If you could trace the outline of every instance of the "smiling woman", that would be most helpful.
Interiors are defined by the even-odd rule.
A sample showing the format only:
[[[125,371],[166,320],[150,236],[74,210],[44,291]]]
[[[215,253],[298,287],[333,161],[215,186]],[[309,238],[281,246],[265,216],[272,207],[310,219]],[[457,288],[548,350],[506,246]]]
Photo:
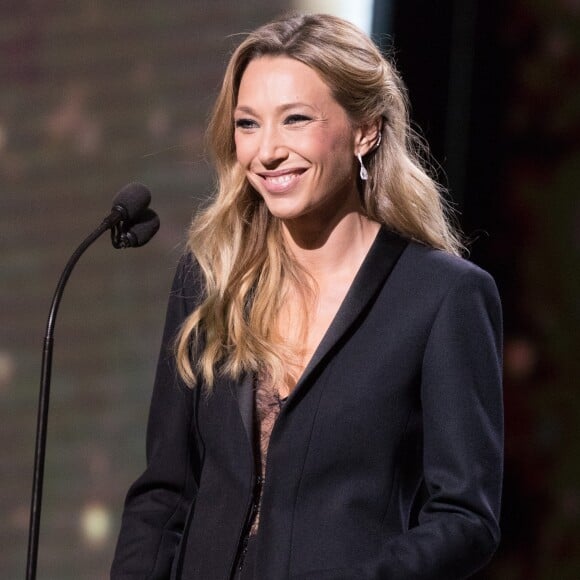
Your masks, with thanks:
[[[281,19],[252,32],[231,57],[208,131],[219,179],[215,197],[192,223],[187,251],[178,268],[170,298],[149,423],[147,468],[128,493],[112,574],[114,579],[351,580],[464,578],[483,566],[497,546],[502,463],[501,314],[496,288],[488,274],[458,257],[461,244],[448,222],[440,191],[422,164],[408,121],[404,87],[393,67],[362,31],[335,16],[315,15]]]
[[[320,235],[338,223],[349,214],[361,213],[361,203],[356,184],[356,154],[365,155],[378,140],[379,121],[360,127],[353,126],[346,112],[334,99],[330,89],[312,68],[291,58],[279,56],[269,57],[264,56],[249,63],[241,79],[235,113],[235,141],[237,160],[245,170],[247,180],[262,197],[271,214],[280,219],[284,230],[291,229],[293,234],[287,237],[288,241],[304,236],[304,227]]]

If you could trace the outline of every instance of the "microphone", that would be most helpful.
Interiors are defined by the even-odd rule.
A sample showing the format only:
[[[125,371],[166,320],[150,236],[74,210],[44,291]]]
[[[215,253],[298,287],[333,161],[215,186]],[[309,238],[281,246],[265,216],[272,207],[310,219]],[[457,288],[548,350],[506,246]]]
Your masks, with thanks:
[[[118,249],[129,247],[137,247],[144,244],[156,233],[158,226],[144,242],[137,245],[134,235],[128,237],[128,233],[132,225],[144,222],[151,218],[150,214],[144,216],[151,199],[151,195],[149,190],[143,185],[139,183],[131,183],[124,187],[117,195],[113,201],[113,206],[111,212],[103,221],[102,226],[107,229],[111,228],[111,241],[113,246]]]
[[[69,259],[58,282],[51,305],[47,322],[43,350],[37,421],[29,531],[26,574],[26,580],[35,580],[36,574],[44,469],[53,349],[54,341],[54,331],[57,313],[66,284],[74,267],[85,250],[106,231],[110,229],[114,247],[139,247],[148,242],[159,229],[160,221],[156,213],[148,207],[151,200],[151,193],[143,184],[131,183],[124,187],[113,200],[113,206],[109,214],[93,232],[82,242]]]
[[[156,212],[148,208],[139,213],[139,221],[130,227],[127,231],[122,233],[120,237],[120,244],[116,248],[140,247],[146,244],[157,232],[160,226],[160,219]]]
[[[113,200],[113,206],[109,215],[102,222],[107,223],[109,228],[116,225],[120,222],[125,222],[134,223],[138,218],[140,213],[149,206],[151,199],[151,194],[148,188],[142,184],[134,182],[127,185],[120,190]]]

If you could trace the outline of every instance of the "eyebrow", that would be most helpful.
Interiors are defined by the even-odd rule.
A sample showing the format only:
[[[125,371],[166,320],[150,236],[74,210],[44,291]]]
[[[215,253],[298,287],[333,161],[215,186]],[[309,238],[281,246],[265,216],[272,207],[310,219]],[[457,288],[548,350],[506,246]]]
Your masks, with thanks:
[[[305,107],[314,110],[313,106],[303,102],[298,101],[296,102],[286,103],[279,106],[275,109],[279,112],[284,112],[290,109],[298,107]],[[256,112],[249,106],[237,106],[235,110],[236,111],[256,115]]]

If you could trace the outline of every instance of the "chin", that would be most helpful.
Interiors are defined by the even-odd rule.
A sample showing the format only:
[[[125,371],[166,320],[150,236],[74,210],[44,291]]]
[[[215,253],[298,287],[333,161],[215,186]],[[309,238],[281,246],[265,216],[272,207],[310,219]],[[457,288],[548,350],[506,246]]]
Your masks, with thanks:
[[[275,217],[282,220],[289,220],[296,219],[304,215],[308,210],[301,204],[296,203],[296,198],[292,199],[288,196],[284,198],[280,197],[273,199],[270,194],[266,194],[259,192],[270,214]]]
[[[275,204],[271,205],[270,204],[266,204],[269,211],[272,216],[283,221],[289,221],[298,219],[304,216],[304,212],[299,211],[291,208],[281,208]]]

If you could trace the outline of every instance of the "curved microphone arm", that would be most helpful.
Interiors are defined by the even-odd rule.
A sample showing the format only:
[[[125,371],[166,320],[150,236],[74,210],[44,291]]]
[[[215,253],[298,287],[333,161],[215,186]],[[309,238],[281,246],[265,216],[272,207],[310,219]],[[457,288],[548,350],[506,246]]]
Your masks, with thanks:
[[[151,192],[141,183],[129,183],[116,196],[110,213],[102,222],[78,247],[68,261],[62,273],[56,288],[49,313],[44,340],[42,362],[36,437],[28,546],[26,576],[26,580],[35,580],[36,573],[43,483],[51,375],[55,320],[65,287],[74,267],[85,250],[108,229],[118,228],[120,224],[135,224],[139,222],[139,217],[147,208],[151,199]]]
[[[44,470],[51,375],[55,320],[66,284],[76,264],[81,256],[89,246],[113,225],[112,220],[107,217],[97,229],[92,232],[77,248],[67,263],[62,273],[56,288],[48,317],[43,349],[38,411],[33,478],[33,484],[31,505],[26,580],[34,580],[36,576],[37,559]]]

